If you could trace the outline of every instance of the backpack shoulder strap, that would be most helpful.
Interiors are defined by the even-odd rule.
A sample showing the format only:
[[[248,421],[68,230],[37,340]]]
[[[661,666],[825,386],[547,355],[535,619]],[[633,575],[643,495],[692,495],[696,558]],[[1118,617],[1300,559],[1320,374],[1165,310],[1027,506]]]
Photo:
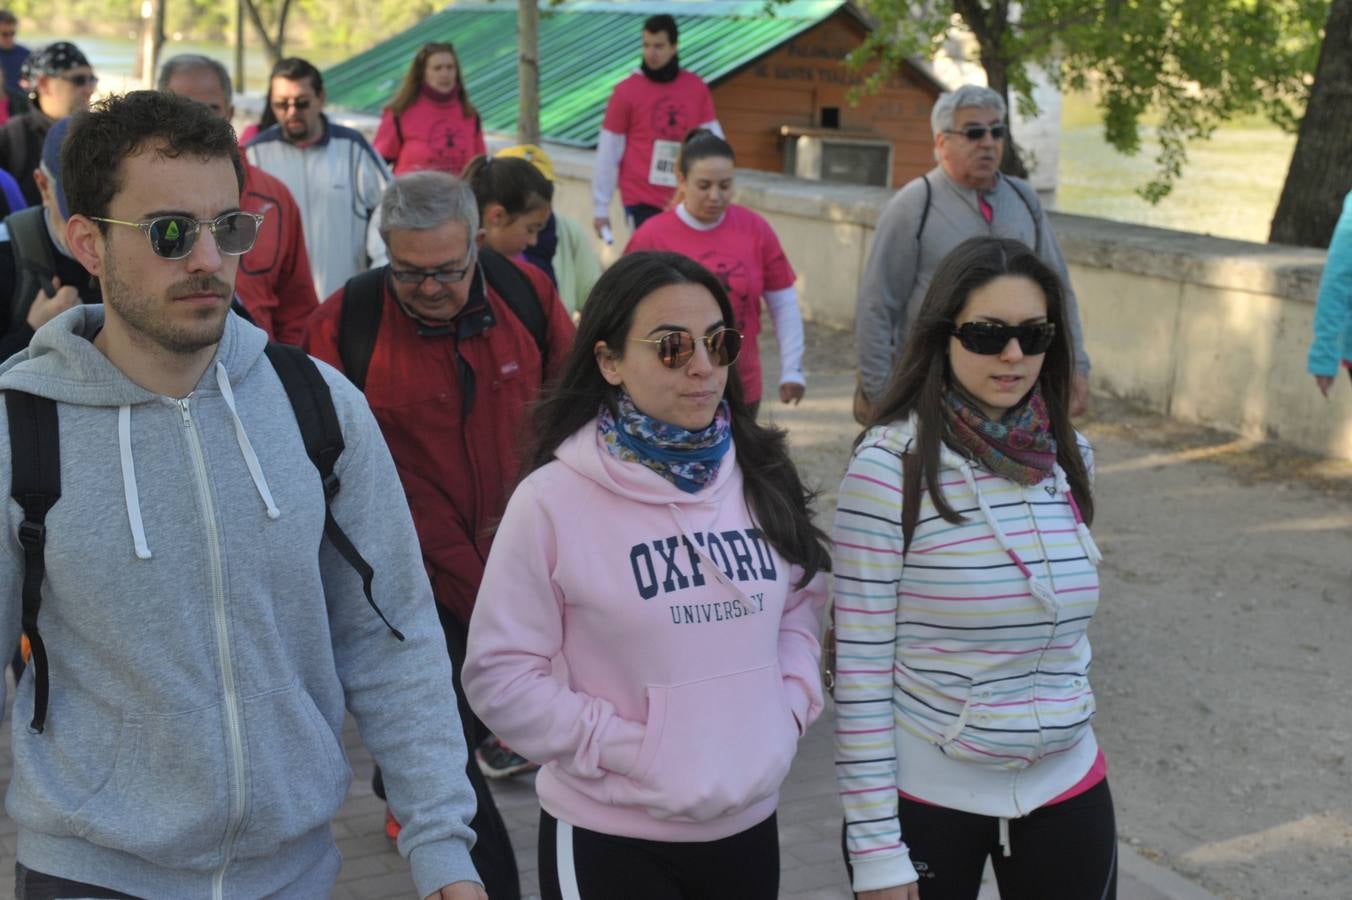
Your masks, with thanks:
[[[20,391],[5,391],[9,430],[12,474],[11,495],[23,508],[24,517],[19,529],[19,540],[24,552],[24,575],[22,589],[22,628],[29,638],[34,679],[34,713],[30,728],[36,733],[43,733],[49,697],[48,658],[38,627],[38,616],[45,573],[45,516],[61,496],[59,430],[59,420],[55,401]]]
[[[901,520],[903,536],[903,558],[909,549],[918,523],[922,487],[921,482],[921,462],[918,454],[906,451],[902,456],[903,477],[902,481],[903,499]]]
[[[1042,237],[1041,220],[1034,208],[1032,202],[1012,178],[1008,180],[1011,188],[1023,203],[1034,225],[1035,231],[1035,241],[1034,252],[1040,255]]]
[[[283,385],[299,426],[307,454],[320,474],[325,496],[325,537],[361,577],[367,601],[393,635],[402,642],[404,635],[390,623],[374,599],[372,592],[373,570],[338,524],[332,513],[332,502],[342,486],[334,468],[345,447],[341,429],[328,385],[312,359],[297,347],[270,341],[265,351]]]
[[[384,278],[388,267],[382,266],[357,274],[346,282],[339,319],[338,338],[338,352],[345,372],[350,381],[360,390],[364,388],[380,325],[384,299]]]
[[[932,197],[932,186],[926,174],[922,178],[925,188],[925,199],[919,223],[916,230],[915,239],[917,244],[920,242],[923,231],[925,227],[930,209]]]
[[[45,231],[44,207],[39,205],[15,212],[4,219],[14,251],[18,284],[11,301],[11,330],[27,320],[28,313],[39,291],[54,275],[56,262]]]
[[[488,283],[503,299],[532,335],[543,361],[547,359],[547,320],[541,299],[527,276],[513,261],[484,246],[478,253]]]

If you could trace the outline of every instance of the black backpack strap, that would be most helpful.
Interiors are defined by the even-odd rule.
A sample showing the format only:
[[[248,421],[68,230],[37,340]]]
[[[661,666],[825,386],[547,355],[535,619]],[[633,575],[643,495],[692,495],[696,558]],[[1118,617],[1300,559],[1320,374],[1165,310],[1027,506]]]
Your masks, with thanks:
[[[338,353],[346,376],[358,389],[363,391],[377,339],[383,308],[386,265],[357,274],[347,281],[344,290],[338,328]]]
[[[919,243],[926,224],[931,204],[932,196],[932,188],[927,176],[921,176],[925,186],[925,199],[920,220],[916,231],[915,238],[916,242]]]
[[[43,206],[39,205],[10,214],[3,221],[9,233],[15,260],[18,283],[11,301],[11,332],[27,321],[28,313],[39,292],[54,276],[56,263],[47,233]]]
[[[1035,231],[1035,239],[1034,252],[1039,255],[1041,251],[1042,232],[1040,218],[1033,206],[1032,202],[1024,193],[1013,179],[1007,179],[1013,191],[1023,203],[1034,225]]]
[[[24,518],[19,529],[19,541],[24,551],[25,567],[22,591],[22,628],[29,638],[34,679],[34,713],[30,728],[36,733],[43,733],[49,697],[48,658],[38,627],[42,585],[45,575],[45,516],[61,496],[59,433],[59,420],[55,401],[23,392],[12,390],[6,392],[12,469],[11,496],[23,508]]]
[[[541,299],[526,274],[512,261],[487,247],[480,247],[479,258],[488,283],[503,299],[515,315],[526,327],[534,339],[543,363],[547,361],[548,352],[547,329],[547,320]]]
[[[281,381],[291,404],[309,457],[319,473],[323,484],[325,499],[325,535],[339,553],[360,576],[367,601],[394,636],[402,642],[405,636],[390,623],[374,599],[372,589],[374,571],[340,527],[332,514],[332,500],[339,493],[340,481],[334,470],[338,459],[345,448],[341,429],[328,385],[314,362],[299,348],[270,341],[265,351]]]

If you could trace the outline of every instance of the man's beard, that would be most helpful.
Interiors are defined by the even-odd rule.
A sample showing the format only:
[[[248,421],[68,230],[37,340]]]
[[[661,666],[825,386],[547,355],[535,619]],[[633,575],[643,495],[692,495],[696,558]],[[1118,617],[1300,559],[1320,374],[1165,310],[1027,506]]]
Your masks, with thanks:
[[[128,326],[142,338],[175,355],[191,355],[219,343],[223,335],[232,289],[229,283],[213,275],[191,276],[173,284],[158,298],[140,294],[128,283],[122,280],[111,255],[101,279],[103,300]],[[175,322],[169,314],[177,297],[204,292],[217,294],[225,299],[220,306],[202,307],[193,310],[194,314],[188,322]]]

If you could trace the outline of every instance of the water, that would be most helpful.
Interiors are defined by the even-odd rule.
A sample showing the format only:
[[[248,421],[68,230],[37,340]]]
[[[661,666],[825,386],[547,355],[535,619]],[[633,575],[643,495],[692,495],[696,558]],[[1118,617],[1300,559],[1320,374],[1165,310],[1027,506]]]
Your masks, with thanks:
[[[1061,211],[1265,243],[1296,139],[1274,127],[1234,126],[1219,129],[1210,141],[1194,144],[1182,178],[1168,197],[1154,207],[1134,193],[1136,188],[1148,181],[1153,172],[1153,145],[1147,140],[1141,153],[1133,157],[1120,155],[1104,140],[1090,100],[1078,94],[1064,97],[1056,208]],[[80,36],[78,43],[105,80],[104,89],[116,89],[132,74],[138,45],[133,34],[126,38]],[[169,40],[164,46],[161,59],[180,53],[200,53],[219,60],[233,73],[234,51],[228,44]],[[252,92],[263,93],[270,64],[256,41],[245,48],[246,87]],[[307,50],[300,52],[321,68],[341,61],[357,51]],[[24,34],[24,42],[35,47],[56,39],[48,35]]]

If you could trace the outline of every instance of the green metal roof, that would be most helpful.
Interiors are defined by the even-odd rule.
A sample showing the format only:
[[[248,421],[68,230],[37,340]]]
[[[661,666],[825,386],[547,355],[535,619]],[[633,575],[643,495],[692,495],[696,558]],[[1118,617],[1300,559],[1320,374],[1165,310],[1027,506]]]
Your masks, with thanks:
[[[681,64],[713,85],[845,7],[858,16],[848,0],[798,0],[776,5],[769,14],[765,0],[686,0],[679,2],[567,0],[556,5],[542,4],[539,35],[541,133],[548,140],[589,147],[595,146],[610,92],[639,65],[641,24],[650,14],[669,13],[678,21]],[[327,104],[377,115],[397,88],[414,54],[427,41],[449,41],[455,45],[465,84],[487,130],[515,133],[517,117],[516,4],[506,1],[458,3],[324,72]]]

